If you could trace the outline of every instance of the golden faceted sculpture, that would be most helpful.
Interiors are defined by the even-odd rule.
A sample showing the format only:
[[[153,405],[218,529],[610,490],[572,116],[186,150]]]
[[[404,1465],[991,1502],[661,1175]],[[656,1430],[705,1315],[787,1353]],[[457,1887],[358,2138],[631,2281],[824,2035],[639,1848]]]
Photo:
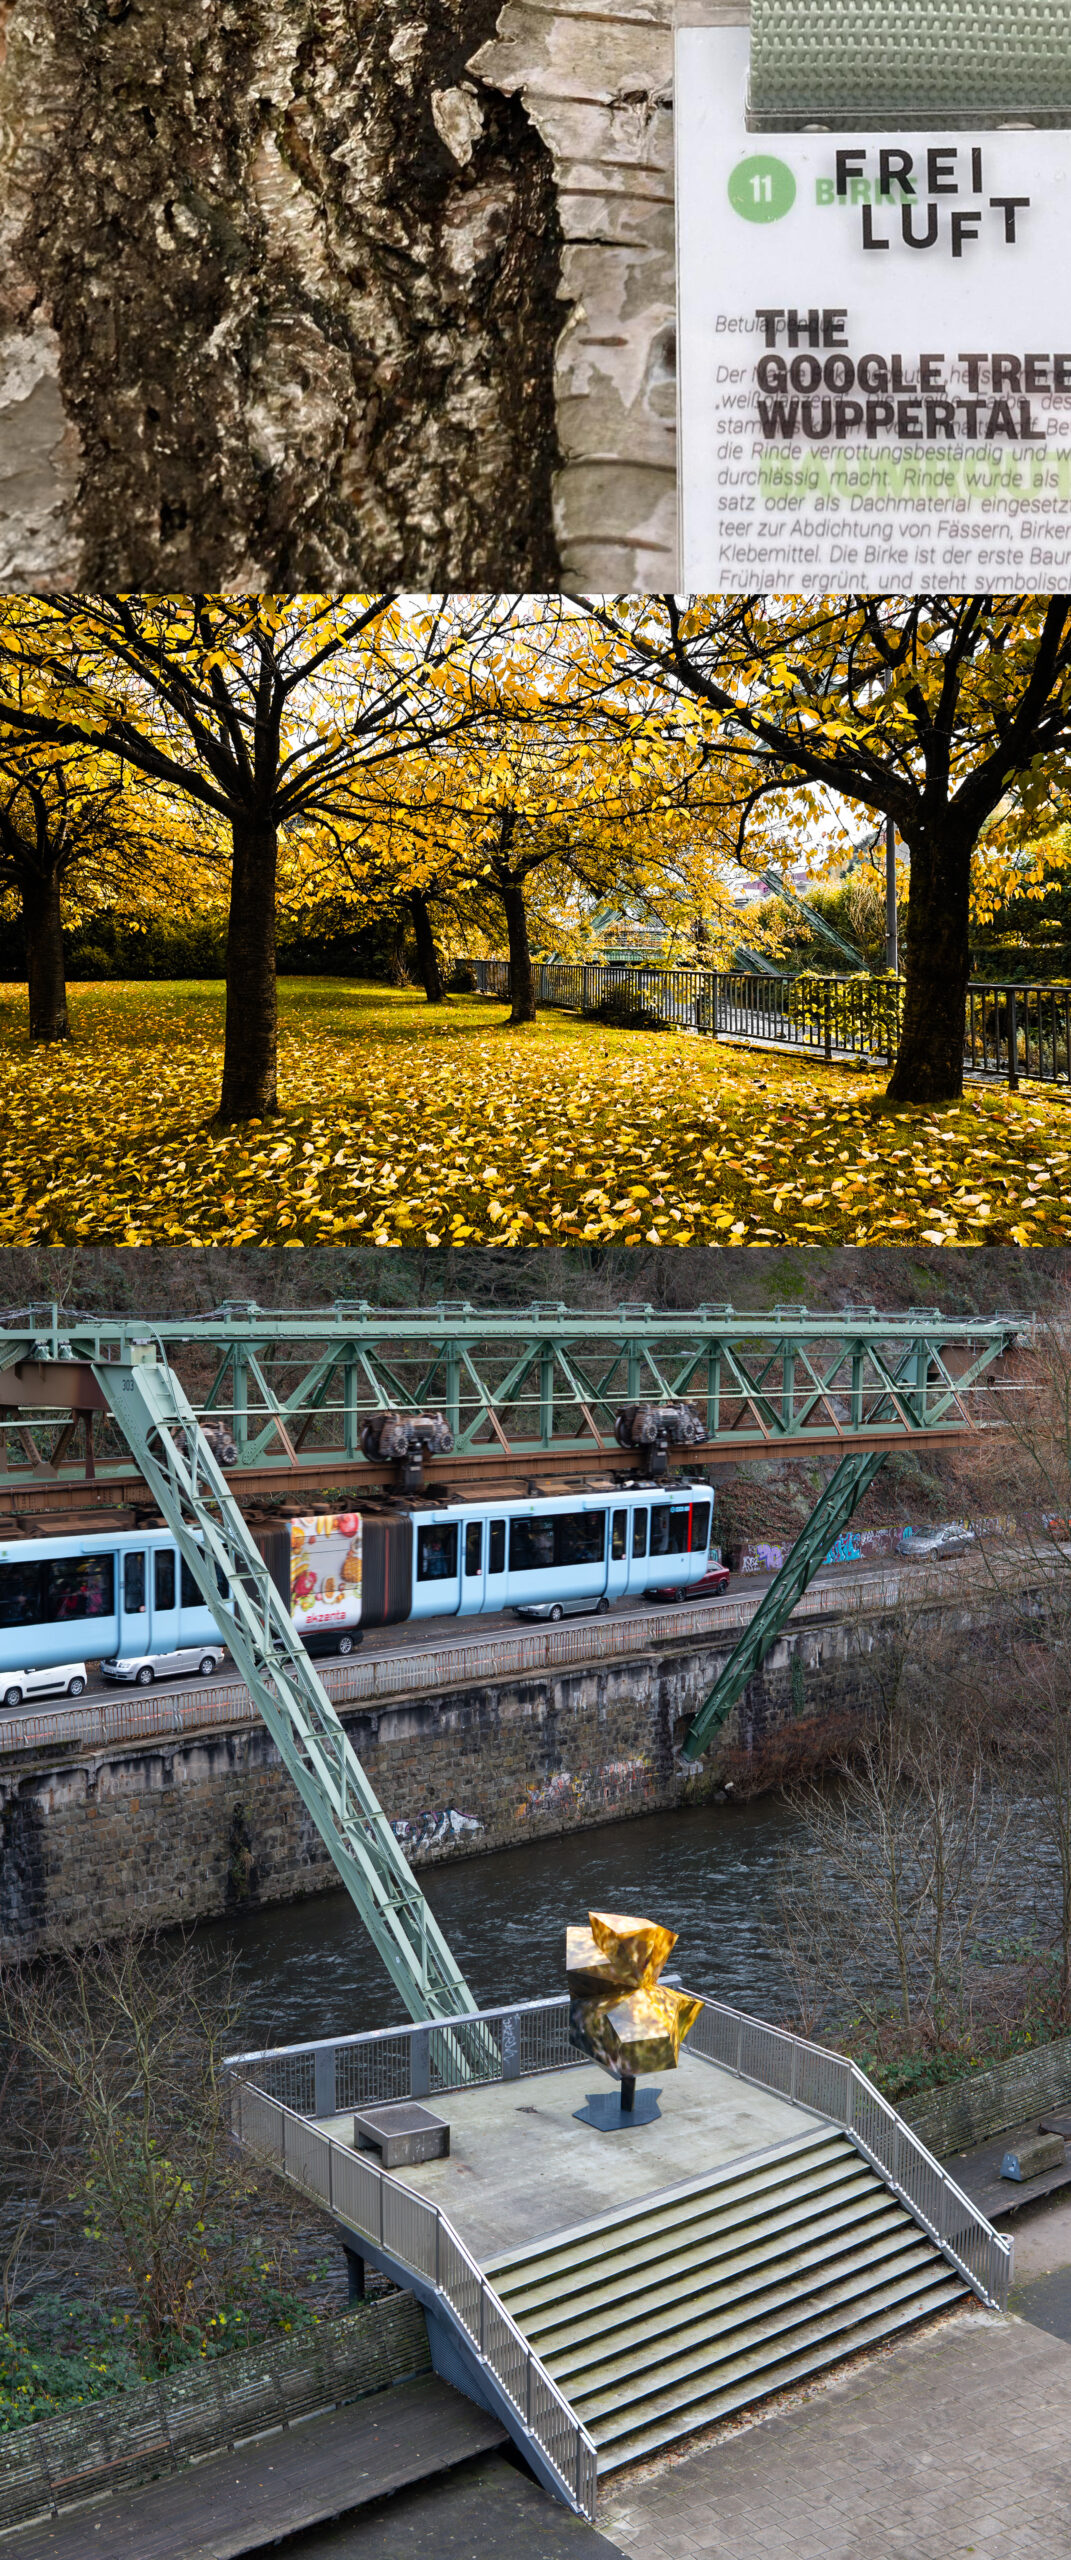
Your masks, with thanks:
[[[628,1916],[590,1912],[589,1930],[567,1927],[566,1968],[571,2001],[570,2040],[626,2084],[638,2075],[677,2067],[680,2046],[703,2005],[700,2000],[660,1984],[658,1979],[677,1934],[649,1921]]]

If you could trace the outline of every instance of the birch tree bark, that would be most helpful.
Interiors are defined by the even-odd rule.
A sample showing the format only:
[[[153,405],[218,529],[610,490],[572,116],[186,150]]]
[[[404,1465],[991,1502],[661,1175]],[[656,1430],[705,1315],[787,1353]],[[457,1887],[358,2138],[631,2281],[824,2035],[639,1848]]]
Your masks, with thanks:
[[[559,328],[560,234],[549,155],[519,101],[482,82],[467,65],[494,34],[500,0],[182,0],[0,0],[0,586],[262,590],[369,586],[540,588],[558,583],[550,488],[557,454],[552,355]]]

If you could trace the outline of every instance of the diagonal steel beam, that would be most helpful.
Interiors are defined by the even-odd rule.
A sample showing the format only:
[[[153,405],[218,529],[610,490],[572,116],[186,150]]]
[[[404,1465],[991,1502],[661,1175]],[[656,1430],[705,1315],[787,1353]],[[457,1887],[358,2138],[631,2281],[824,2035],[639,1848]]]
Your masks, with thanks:
[[[138,1359],[94,1362],[94,1375],[245,1682],[411,2017],[443,2021],[473,2011],[477,2006],[295,1628],[180,1383],[148,1343]]]
[[[683,1747],[682,1759],[694,1762],[713,1733],[719,1728],[779,1636],[787,1620],[838,1535],[882,1465],[885,1452],[853,1452],[841,1460],[781,1568],[696,1715]]]

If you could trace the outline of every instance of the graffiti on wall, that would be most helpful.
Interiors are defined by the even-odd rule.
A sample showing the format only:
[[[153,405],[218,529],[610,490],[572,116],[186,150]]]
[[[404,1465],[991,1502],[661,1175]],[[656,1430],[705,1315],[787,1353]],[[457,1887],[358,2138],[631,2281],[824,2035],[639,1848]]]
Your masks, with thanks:
[[[395,1838],[407,1853],[422,1850],[452,1846],[466,1836],[481,1833],[484,1826],[474,1817],[467,1816],[454,1809],[428,1809],[415,1816],[394,1818],[391,1825]]]
[[[916,1531],[910,1524],[899,1527],[887,1526],[870,1529],[846,1529],[836,1540],[824,1558],[826,1566],[862,1562],[874,1557],[909,1554],[914,1537],[931,1535],[929,1530]],[[745,1575],[780,1571],[790,1551],[786,1545],[758,1542],[744,1550],[739,1570]],[[942,1523],[943,1530],[950,1534],[1010,1535],[1015,1533],[1017,1523],[1008,1515],[995,1515],[972,1522],[965,1520]]]
[[[539,1818],[576,1816],[597,1806],[612,1806],[650,1796],[654,1790],[653,1764],[643,1758],[613,1761],[576,1775],[560,1770],[529,1786],[515,1810],[515,1819],[520,1822]]]

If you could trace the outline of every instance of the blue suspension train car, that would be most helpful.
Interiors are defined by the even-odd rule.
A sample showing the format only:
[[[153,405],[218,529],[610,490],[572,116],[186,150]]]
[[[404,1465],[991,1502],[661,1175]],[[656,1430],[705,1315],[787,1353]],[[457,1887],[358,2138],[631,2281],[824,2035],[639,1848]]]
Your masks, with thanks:
[[[596,1605],[698,1582],[708,1570],[712,1509],[710,1484],[679,1482],[522,1498],[507,1496],[474,1501],[399,1500],[353,1513],[298,1520],[256,1536],[300,1631],[386,1624],[581,1603]]]
[[[708,1569],[712,1507],[709,1484],[671,1483],[534,1497],[439,1503],[433,1496],[251,1527],[279,1590],[310,1650],[350,1650],[363,1628],[537,1607],[597,1606],[699,1581]],[[47,1668],[79,1656],[91,1661],[157,1654],[219,1641],[218,1627],[166,1527],[109,1529],[93,1521],[82,1532],[0,1542],[0,1670]]]
[[[218,1628],[168,1530],[137,1528],[115,1531],[93,1523],[81,1533],[0,1542],[0,1670],[42,1669],[79,1657],[92,1661],[219,1644]]]

